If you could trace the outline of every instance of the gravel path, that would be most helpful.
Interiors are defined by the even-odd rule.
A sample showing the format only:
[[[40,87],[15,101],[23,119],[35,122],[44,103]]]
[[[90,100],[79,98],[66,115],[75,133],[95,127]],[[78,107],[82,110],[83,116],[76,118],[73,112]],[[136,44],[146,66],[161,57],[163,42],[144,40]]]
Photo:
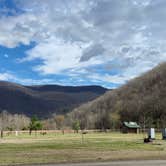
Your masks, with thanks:
[[[56,164],[40,165],[43,166],[166,166],[166,160],[149,160],[147,161],[122,161],[110,162],[94,163],[87,163],[71,164]],[[33,166],[35,166],[34,164]]]

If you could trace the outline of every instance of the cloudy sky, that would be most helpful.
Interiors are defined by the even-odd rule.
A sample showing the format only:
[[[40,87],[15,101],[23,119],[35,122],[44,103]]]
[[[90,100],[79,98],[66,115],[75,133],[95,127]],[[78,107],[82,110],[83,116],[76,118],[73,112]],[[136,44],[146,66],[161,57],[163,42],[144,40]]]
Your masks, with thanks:
[[[135,77],[149,70],[158,64],[166,60],[166,0],[75,0],[0,0],[0,80],[4,80],[11,81],[23,84],[52,84],[75,85],[101,85],[106,87],[113,88],[120,86],[130,79]]]

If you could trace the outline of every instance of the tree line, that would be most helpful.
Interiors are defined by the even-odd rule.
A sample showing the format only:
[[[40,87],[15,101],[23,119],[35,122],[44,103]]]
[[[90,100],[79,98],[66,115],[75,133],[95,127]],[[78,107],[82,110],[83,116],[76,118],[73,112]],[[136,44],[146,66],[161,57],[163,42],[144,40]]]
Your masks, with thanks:
[[[42,120],[35,116],[34,116],[30,118],[22,114],[11,114],[6,111],[2,111],[0,114],[0,134],[2,139],[4,131],[16,131],[25,130],[29,130],[29,134],[31,135],[33,131],[42,130],[62,130],[62,132],[63,132],[65,128],[71,128],[77,132],[80,130],[80,125],[79,121],[75,120],[71,126],[66,126],[68,125],[64,115],[53,115],[51,118]]]

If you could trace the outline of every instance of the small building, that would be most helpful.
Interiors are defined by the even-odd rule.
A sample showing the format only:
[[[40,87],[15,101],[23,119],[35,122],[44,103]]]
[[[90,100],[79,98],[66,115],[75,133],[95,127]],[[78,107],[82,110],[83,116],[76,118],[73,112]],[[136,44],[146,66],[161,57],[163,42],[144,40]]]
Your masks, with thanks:
[[[122,131],[124,133],[139,133],[140,126],[135,122],[123,122]]]

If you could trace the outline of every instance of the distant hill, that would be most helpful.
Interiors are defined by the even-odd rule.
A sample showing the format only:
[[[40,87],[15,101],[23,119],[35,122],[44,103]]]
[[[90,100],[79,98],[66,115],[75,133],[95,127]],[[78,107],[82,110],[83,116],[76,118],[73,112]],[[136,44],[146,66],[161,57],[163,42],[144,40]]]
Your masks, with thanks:
[[[123,121],[135,121],[143,126],[166,127],[166,62],[156,67],[152,70],[135,79],[131,80],[125,85],[117,89],[108,92],[93,101],[87,103],[75,109],[69,116],[75,119],[79,119],[84,127],[89,128],[107,128],[119,126]]]
[[[81,104],[90,101],[103,94],[107,91],[107,89],[99,86],[79,86],[75,87],[69,86],[49,85],[35,86],[25,86],[9,82],[1,81],[0,82],[0,111],[5,110],[6,110],[10,113],[22,113],[28,116],[33,116],[35,115],[42,118],[48,117],[52,114],[54,113],[59,114],[63,114],[68,112],[72,109],[79,106]]]

